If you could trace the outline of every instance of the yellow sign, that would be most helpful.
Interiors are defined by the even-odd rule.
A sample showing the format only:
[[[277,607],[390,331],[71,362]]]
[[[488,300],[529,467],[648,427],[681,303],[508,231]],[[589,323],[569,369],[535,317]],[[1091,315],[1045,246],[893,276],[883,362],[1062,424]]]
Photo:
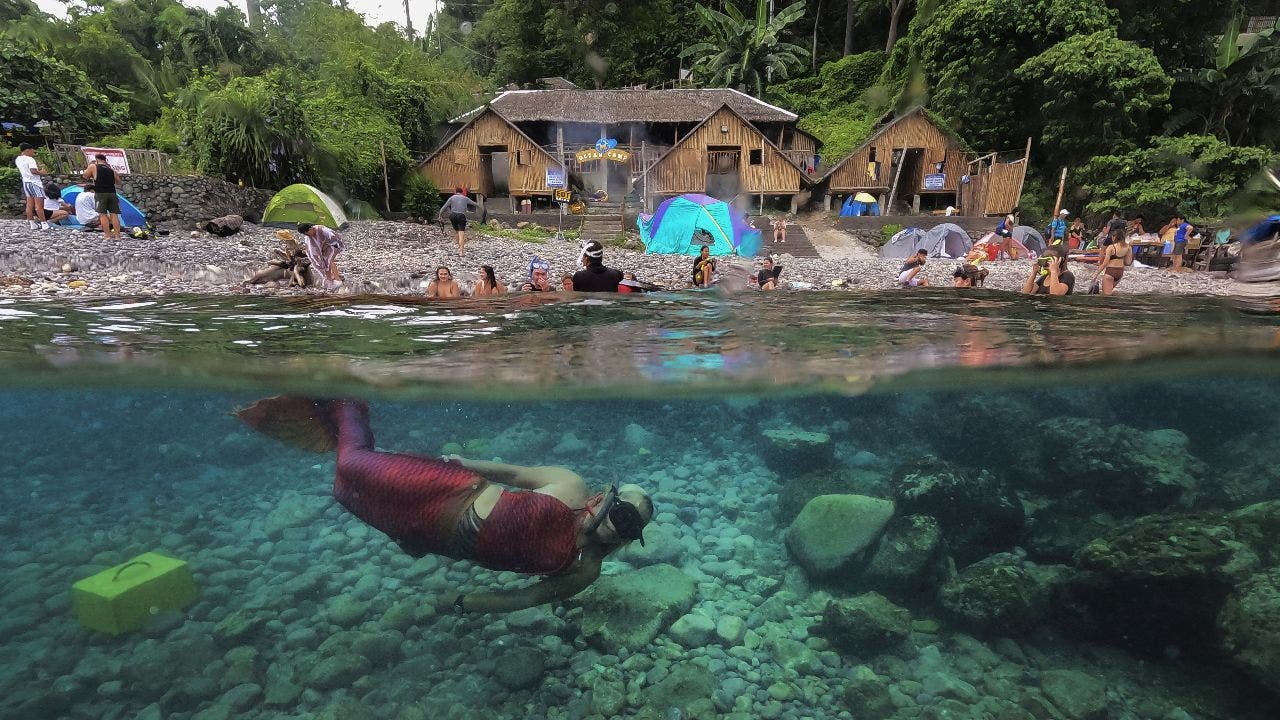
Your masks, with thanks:
[[[571,191],[566,189],[554,189],[554,200],[557,202],[569,202],[572,197]]]
[[[616,148],[607,150],[603,152],[595,148],[591,148],[582,150],[576,153],[576,159],[579,164],[599,160],[604,160],[622,163],[630,162],[631,157],[631,153]]]

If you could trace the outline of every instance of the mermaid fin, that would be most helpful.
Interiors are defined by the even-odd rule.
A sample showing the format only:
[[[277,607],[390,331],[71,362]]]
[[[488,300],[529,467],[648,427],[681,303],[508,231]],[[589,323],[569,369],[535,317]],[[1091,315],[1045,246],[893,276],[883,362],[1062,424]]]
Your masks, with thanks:
[[[335,450],[337,446],[337,429],[330,417],[329,402],[301,397],[277,396],[257,401],[246,407],[235,411],[235,415],[246,424],[261,433],[290,445],[313,452],[326,453]]]

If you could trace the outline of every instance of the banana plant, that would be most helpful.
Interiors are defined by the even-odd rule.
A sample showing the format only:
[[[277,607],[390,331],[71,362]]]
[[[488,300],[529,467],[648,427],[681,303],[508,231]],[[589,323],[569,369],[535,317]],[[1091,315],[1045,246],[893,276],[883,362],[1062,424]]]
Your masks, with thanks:
[[[766,0],[757,0],[755,19],[748,19],[735,5],[727,4],[724,13],[699,4],[695,7],[706,35],[705,39],[685,49],[680,56],[694,59],[693,73],[704,86],[733,88],[762,96],[767,85],[774,79],[786,79],[793,72],[804,70],[809,53],[807,48],[781,40],[783,31],[802,17],[805,11],[805,2],[801,0],[783,9],[770,20]]]

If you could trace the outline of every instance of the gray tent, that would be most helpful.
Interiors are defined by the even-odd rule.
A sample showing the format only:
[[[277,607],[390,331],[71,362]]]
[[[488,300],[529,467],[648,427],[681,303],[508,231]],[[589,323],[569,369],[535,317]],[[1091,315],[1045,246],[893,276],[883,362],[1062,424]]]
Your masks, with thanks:
[[[906,258],[912,255],[921,247],[926,235],[924,230],[912,227],[898,232],[880,249],[880,256],[884,258]]]
[[[1037,256],[1044,255],[1047,249],[1047,244],[1042,234],[1032,226],[1021,225],[1014,228],[1012,232],[1014,239],[1020,243],[1027,250],[1036,254]]]
[[[973,241],[967,232],[957,225],[950,223],[945,223],[937,226],[928,232],[919,248],[928,250],[930,257],[961,258],[973,247]]]

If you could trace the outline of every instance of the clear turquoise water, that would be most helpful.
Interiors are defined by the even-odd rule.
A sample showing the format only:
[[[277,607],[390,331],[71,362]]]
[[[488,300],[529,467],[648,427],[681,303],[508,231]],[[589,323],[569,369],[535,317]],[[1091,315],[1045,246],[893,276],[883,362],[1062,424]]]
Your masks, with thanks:
[[[731,298],[694,294],[607,301],[418,304],[386,298],[310,301],[189,298],[58,303],[0,302],[0,468],[0,649],[0,716],[19,718],[703,718],[1272,718],[1280,714],[1280,695],[1267,673],[1280,659],[1280,606],[1266,610],[1280,511],[1280,385],[1275,363],[1280,320],[1267,302],[1122,297],[1049,304],[1001,295],[894,294]],[[330,500],[334,459],[284,447],[239,425],[231,410],[277,392],[370,398],[379,448],[427,454],[446,452],[573,468],[594,484],[637,481],[651,489],[659,510],[644,551],[626,550],[607,563],[601,586],[670,564],[694,583],[683,605],[661,613],[653,641],[626,649],[608,645],[590,626],[611,612],[587,597],[509,617],[455,617],[434,609],[457,592],[522,581],[457,561],[411,558]],[[785,539],[793,518],[813,496],[834,492],[897,500],[898,518],[932,516],[943,538],[920,573],[876,574],[865,566],[911,555],[910,539],[895,529],[835,574],[810,577]],[[114,637],[81,628],[72,609],[71,583],[151,549],[189,561],[200,596],[182,612],[155,612],[146,628]],[[824,622],[826,607],[876,590],[910,615],[914,630],[884,645],[860,633],[881,621]],[[785,428],[826,434],[817,450],[772,450],[765,433]],[[931,506],[903,495],[907,476],[935,478],[945,501]],[[1020,526],[995,506],[992,487],[1010,495]]]

